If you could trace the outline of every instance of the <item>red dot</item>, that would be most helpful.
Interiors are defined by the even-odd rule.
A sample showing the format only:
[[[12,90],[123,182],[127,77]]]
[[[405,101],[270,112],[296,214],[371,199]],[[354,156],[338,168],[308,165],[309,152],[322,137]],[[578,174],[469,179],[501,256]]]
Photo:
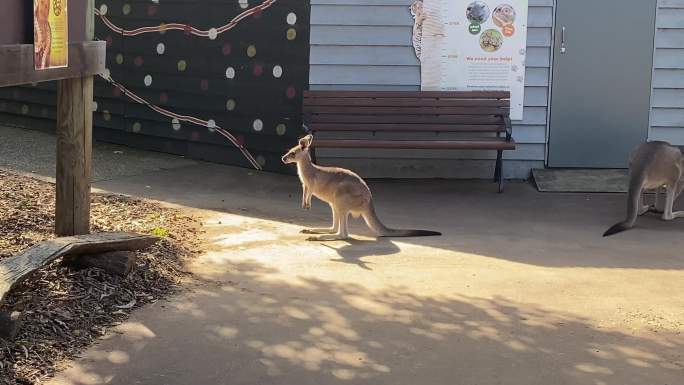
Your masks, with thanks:
[[[263,10],[263,9],[259,8],[261,9],[257,9],[257,10],[253,15],[254,18],[260,18],[262,16]]]
[[[144,61],[142,57],[138,56],[134,59],[134,64],[139,67],[143,65]]]
[[[200,81],[200,87],[203,91],[207,91],[209,87],[209,83],[208,80],[204,79]]]
[[[157,12],[157,6],[155,5],[149,5],[147,11],[148,15],[150,16],[154,16]]]
[[[184,25],[184,27],[183,29],[185,34],[187,35],[191,35],[192,33],[192,27],[189,25]]]
[[[168,95],[165,93],[161,93],[159,97],[160,103],[165,104],[168,102]]]
[[[254,75],[257,76],[257,77],[262,75],[263,73],[263,66],[259,64],[255,64],[253,70]]]
[[[296,90],[293,86],[289,86],[286,91],[286,95],[288,99],[293,99],[296,95]]]
[[[226,56],[231,54],[232,50],[232,45],[229,43],[225,43],[222,48],[222,54]]]
[[[106,43],[107,47],[110,47],[113,43],[113,38],[111,36],[107,36],[106,39]]]
[[[113,95],[116,97],[122,96],[121,95],[121,91],[118,87],[114,87],[113,91]]]
[[[238,145],[243,146],[245,145],[245,139],[243,135],[238,135],[234,137],[236,138],[236,140],[238,144]]]
[[[200,136],[198,132],[192,132],[191,136],[191,140],[197,141],[198,140]]]

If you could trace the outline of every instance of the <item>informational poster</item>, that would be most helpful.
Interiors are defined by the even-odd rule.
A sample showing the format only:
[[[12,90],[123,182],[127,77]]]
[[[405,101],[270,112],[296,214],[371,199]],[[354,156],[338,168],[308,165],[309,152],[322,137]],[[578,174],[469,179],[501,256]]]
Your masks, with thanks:
[[[68,31],[67,0],[34,0],[34,64],[36,70],[42,70],[52,68],[66,67],[68,64]]]
[[[479,90],[494,91],[502,90],[511,92],[511,119],[522,120],[523,116],[528,7],[528,0],[417,0],[411,7],[411,12],[414,18],[414,46],[421,63],[421,90],[475,91]]]

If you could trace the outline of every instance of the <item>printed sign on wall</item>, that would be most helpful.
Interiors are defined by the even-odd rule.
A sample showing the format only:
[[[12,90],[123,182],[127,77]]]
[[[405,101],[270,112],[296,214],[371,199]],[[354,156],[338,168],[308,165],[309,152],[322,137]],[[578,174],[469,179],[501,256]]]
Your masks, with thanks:
[[[484,1],[460,0],[418,0],[410,7],[415,20],[414,31],[414,45],[421,61],[421,89],[426,90],[450,90],[454,91],[503,90],[511,92],[511,119],[522,121],[525,78],[525,66],[527,31],[528,0],[488,0]]]
[[[52,68],[66,67],[68,64],[68,31],[67,0],[34,0],[34,47],[35,69],[40,70]]]

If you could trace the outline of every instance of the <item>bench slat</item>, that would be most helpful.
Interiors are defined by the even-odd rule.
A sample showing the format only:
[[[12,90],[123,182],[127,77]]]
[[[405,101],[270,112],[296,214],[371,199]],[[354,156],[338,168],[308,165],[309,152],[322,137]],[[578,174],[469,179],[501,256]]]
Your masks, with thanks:
[[[389,98],[445,98],[468,99],[510,99],[510,92],[502,91],[304,91],[304,98],[327,98],[331,97],[340,98],[372,98],[376,97]]]
[[[312,106],[304,105],[304,112],[314,114],[334,114],[357,115],[489,115],[508,116],[509,109],[493,107],[384,107],[380,106],[376,107],[364,106]]]
[[[510,100],[488,99],[473,99],[423,98],[345,98],[328,97],[324,98],[304,98],[304,106],[353,106],[392,107],[495,107],[510,108]]]
[[[441,115],[437,116],[405,115],[383,115],[379,116],[367,115],[342,115],[331,114],[327,115],[314,115],[310,116],[312,125],[316,123],[343,123],[347,124],[368,123],[396,123],[394,124],[409,123],[438,124],[470,124],[474,125],[481,124],[487,125],[492,124],[503,124],[502,116],[475,115]]]
[[[343,123],[317,123],[310,126],[309,129],[314,132],[331,131],[349,131],[366,132],[370,131],[383,132],[505,132],[505,125],[478,125],[456,124],[355,124],[351,125]]]
[[[405,140],[367,140],[345,139],[315,139],[312,145],[316,148],[336,148],[340,149],[347,148],[406,149],[453,149],[476,150],[514,150],[517,144],[512,140],[507,142],[505,139],[495,140],[444,140],[440,141],[430,140],[413,141]]]

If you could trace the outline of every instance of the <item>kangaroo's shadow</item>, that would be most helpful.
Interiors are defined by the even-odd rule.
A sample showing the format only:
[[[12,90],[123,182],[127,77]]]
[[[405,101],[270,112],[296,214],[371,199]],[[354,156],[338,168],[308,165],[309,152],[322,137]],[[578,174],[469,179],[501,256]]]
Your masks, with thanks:
[[[340,257],[330,261],[356,265],[366,270],[372,270],[369,266],[368,262],[363,261],[363,257],[374,256],[383,256],[397,254],[402,250],[397,245],[387,238],[379,238],[375,240],[362,240],[350,239],[346,241],[347,245],[340,247],[325,246],[336,251]]]

